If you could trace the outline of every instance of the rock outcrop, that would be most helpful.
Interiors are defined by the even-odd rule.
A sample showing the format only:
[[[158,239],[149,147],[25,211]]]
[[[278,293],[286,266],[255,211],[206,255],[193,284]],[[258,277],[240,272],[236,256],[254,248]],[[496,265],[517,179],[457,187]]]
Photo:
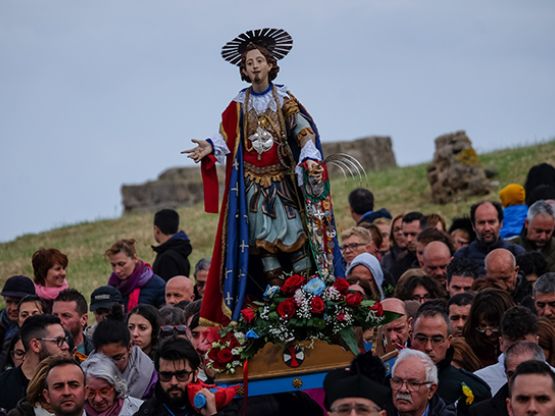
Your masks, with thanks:
[[[443,135],[435,139],[435,151],[433,160],[427,169],[427,177],[431,187],[432,201],[439,204],[445,204],[472,195],[484,195],[490,192],[490,183],[469,138],[463,130],[452,133]]]

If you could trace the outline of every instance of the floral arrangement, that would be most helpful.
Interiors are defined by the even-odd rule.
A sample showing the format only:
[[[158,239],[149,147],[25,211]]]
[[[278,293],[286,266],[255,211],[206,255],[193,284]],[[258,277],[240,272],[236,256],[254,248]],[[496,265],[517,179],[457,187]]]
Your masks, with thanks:
[[[208,366],[219,372],[234,373],[236,367],[241,365],[245,359],[249,359],[268,342],[285,345],[294,341],[309,340],[322,340],[331,343],[342,343],[357,355],[359,350],[354,331],[355,326],[367,329],[380,325],[390,320],[379,302],[364,299],[362,294],[355,292],[349,292],[349,283],[344,279],[337,279],[329,286],[317,275],[308,279],[300,275],[294,274],[287,278],[281,286],[275,285],[267,287],[263,295],[263,301],[256,301],[249,304],[242,310],[240,320],[231,324],[220,331],[220,338],[214,342],[208,356]]]

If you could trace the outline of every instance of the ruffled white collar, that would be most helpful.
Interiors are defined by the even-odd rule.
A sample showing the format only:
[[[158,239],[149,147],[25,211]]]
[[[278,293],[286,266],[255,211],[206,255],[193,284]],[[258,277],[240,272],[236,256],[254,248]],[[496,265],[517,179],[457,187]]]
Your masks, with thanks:
[[[281,107],[285,98],[288,97],[287,89],[285,85],[271,84],[270,85],[267,90],[261,93],[254,93],[251,89],[248,110],[254,109],[257,114],[262,114],[268,109],[275,112],[277,111],[277,106],[272,93],[272,86],[275,86],[280,108]],[[244,89],[235,97],[234,101],[244,104],[246,93],[248,89]]]

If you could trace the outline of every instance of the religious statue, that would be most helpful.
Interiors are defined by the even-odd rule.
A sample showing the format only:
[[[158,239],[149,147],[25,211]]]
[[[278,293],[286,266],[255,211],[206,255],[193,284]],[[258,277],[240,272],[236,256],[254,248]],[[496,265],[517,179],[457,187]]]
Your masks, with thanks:
[[[241,309],[248,296],[260,295],[268,283],[278,285],[286,272],[309,276],[317,272],[329,279],[335,276],[344,276],[343,264],[337,243],[327,173],[317,129],[310,115],[285,86],[273,83],[279,71],[278,61],[290,51],[293,41],[288,33],[280,29],[261,29],[244,33],[225,45],[221,51],[224,59],[239,67],[241,79],[251,84],[237,95],[223,112],[219,134],[206,140],[193,139],[196,148],[184,151],[195,162],[201,162],[206,199],[218,194],[214,161],[226,162],[225,188],[212,259],[201,310],[201,316],[206,324],[226,324],[231,320],[238,320]]]

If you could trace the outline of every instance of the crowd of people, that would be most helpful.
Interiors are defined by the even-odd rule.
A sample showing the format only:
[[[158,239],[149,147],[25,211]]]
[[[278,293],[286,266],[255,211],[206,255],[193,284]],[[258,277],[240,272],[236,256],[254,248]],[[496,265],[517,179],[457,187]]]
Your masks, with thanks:
[[[555,184],[535,180],[548,170],[555,182],[555,169],[544,163],[531,169],[526,185],[511,184],[501,190],[499,201],[485,200],[473,204],[467,216],[448,220],[438,214],[409,211],[393,216],[386,208],[374,209],[374,196],[369,189],[357,188],[348,195],[353,224],[341,233],[340,244],[350,291],[381,303],[383,310],[397,314],[394,319],[380,327],[359,333],[360,353],[348,368],[329,371],[324,381],[323,395],[313,391],[285,393],[256,397],[218,402],[212,387],[215,375],[206,365],[207,355],[218,329],[201,325],[200,309],[211,259],[203,258],[192,267],[188,259],[193,247],[186,233],[180,230],[178,213],[169,208],[154,215],[154,260],[150,263],[138,257],[133,239],[116,240],[104,253],[113,270],[105,285],[96,288],[88,298],[74,288],[66,274],[70,259],[57,248],[40,248],[32,255],[33,279],[20,275],[7,278],[1,292],[5,305],[0,315],[0,406],[7,415],[190,415],[239,414],[244,410],[253,415],[439,415],[555,415],[555,252]],[[206,401],[199,407],[190,394],[193,385]],[[396,357],[392,368],[386,372],[384,357]]]

